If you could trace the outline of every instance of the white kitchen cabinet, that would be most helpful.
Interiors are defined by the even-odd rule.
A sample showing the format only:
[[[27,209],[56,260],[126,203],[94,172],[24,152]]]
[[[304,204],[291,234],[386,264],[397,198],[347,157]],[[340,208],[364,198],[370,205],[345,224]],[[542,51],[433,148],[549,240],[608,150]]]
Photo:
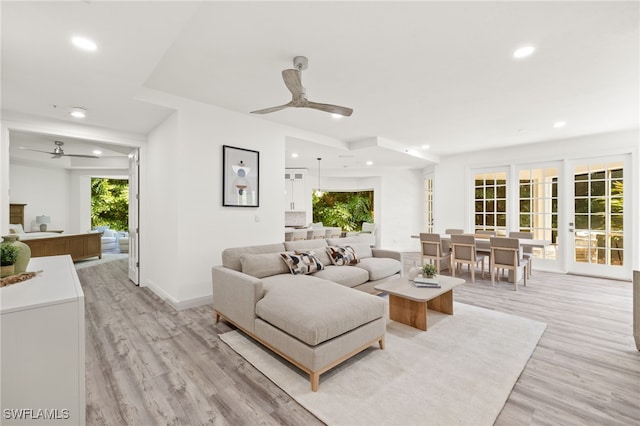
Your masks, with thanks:
[[[32,258],[27,271],[43,270],[42,274],[26,281],[0,288],[1,370],[1,424],[6,425],[46,424],[67,425],[82,425],[86,424],[85,389],[85,342],[84,295],[70,255]]]
[[[306,199],[305,178],[306,170],[294,169],[285,169],[285,210],[305,210],[305,203]]]

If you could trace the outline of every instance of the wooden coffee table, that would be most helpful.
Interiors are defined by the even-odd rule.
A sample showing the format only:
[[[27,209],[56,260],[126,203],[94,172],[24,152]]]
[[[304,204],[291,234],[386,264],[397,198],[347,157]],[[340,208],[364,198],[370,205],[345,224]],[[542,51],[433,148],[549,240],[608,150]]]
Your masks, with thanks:
[[[439,275],[437,278],[441,288],[417,288],[408,278],[399,276],[397,279],[388,281],[375,286],[375,289],[389,294],[390,319],[424,331],[427,331],[427,311],[430,309],[448,314],[453,316],[453,288],[466,282],[462,279]]]

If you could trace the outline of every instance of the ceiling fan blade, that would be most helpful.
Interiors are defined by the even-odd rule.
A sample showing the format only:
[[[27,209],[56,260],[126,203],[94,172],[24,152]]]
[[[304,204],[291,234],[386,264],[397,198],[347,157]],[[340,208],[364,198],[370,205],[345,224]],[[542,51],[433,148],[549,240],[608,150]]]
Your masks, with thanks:
[[[61,154],[61,156],[73,157],[86,158],[100,158],[100,157],[93,155],[72,154]]]
[[[299,70],[295,69],[286,69],[282,71],[283,79],[285,84],[289,90],[292,94],[294,99],[298,98],[303,96],[304,92],[304,88],[301,82],[301,74]]]
[[[19,149],[33,151],[33,152],[37,152],[49,154],[53,155],[55,153],[53,153],[49,151],[45,151],[33,149],[25,147],[19,147]]]
[[[250,112],[253,114],[265,114],[274,112],[293,106],[293,102],[289,102],[289,103],[282,105],[254,111]]]
[[[304,106],[305,107],[311,108],[327,112],[344,116],[349,116],[353,113],[353,109],[346,107],[335,105],[319,103],[307,101]]]

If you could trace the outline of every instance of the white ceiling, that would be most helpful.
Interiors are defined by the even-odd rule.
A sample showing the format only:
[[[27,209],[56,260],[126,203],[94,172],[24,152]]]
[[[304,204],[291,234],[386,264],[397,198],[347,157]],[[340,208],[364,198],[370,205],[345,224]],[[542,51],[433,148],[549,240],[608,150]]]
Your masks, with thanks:
[[[292,57],[302,55],[309,57],[309,68],[302,73],[309,100],[353,107],[353,117],[334,120],[330,114],[308,109],[288,109],[254,119],[270,120],[332,137],[344,144],[341,151],[294,139],[287,141],[287,167],[316,167],[318,155],[323,157],[325,168],[367,168],[362,159],[372,160],[376,167],[423,167],[438,156],[639,127],[639,2],[271,2],[128,2],[70,1],[62,2],[2,2],[2,109],[68,121],[67,109],[76,105],[89,109],[88,125],[145,134],[171,113],[167,109],[134,100],[141,89],[148,88],[202,101],[243,113],[288,102],[291,98],[281,78],[281,70],[292,67]],[[92,38],[99,46],[93,54],[76,50],[68,40],[75,33]],[[511,52],[525,44],[533,44],[537,51],[529,58],[515,61]],[[552,128],[555,121],[567,121],[563,129]],[[301,155],[296,160],[289,156],[294,151]]]

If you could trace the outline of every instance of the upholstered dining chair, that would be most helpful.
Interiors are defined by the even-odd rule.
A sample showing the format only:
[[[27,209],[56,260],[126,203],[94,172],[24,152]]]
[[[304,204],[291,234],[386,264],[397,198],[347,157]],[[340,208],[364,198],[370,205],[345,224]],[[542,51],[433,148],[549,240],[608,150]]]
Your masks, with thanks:
[[[308,227],[307,232],[307,238],[308,240],[315,239],[321,239],[325,238],[325,232],[326,232],[324,228],[313,228],[309,229]]]
[[[476,242],[476,248],[478,252],[483,254],[488,257],[490,256],[490,245],[488,241],[482,241]],[[474,235],[486,235],[488,239],[491,237],[496,237],[496,231],[480,230],[476,230]]]
[[[484,278],[484,263],[485,255],[476,252],[475,236],[469,235],[463,235],[453,234],[451,237],[451,273],[454,278],[456,269],[460,268],[460,273],[462,273],[462,265],[468,265],[473,283],[475,283],[475,269],[478,264],[481,266],[482,278]]]
[[[445,228],[445,234],[450,235],[455,235],[462,234],[464,233],[464,229],[451,228],[447,228],[446,230]]]
[[[527,280],[527,261],[523,257],[519,241],[517,238],[491,237],[490,242],[491,251],[490,258],[490,265],[492,286],[495,286],[495,275],[496,269],[503,269],[513,271],[515,290],[518,291],[519,274],[521,270],[525,287]]]
[[[325,229],[325,238],[340,238],[342,234],[342,229],[339,227],[328,227],[326,228]]]
[[[525,259],[526,259],[528,263],[527,267],[528,277],[531,277],[532,271],[532,264],[533,252],[532,247],[523,247],[523,255]],[[509,238],[533,239],[533,232],[509,232]]]
[[[450,263],[451,255],[448,241],[443,241],[438,233],[420,233],[422,263],[426,259],[431,263],[436,263],[436,274],[440,274],[441,269],[450,269]]]

